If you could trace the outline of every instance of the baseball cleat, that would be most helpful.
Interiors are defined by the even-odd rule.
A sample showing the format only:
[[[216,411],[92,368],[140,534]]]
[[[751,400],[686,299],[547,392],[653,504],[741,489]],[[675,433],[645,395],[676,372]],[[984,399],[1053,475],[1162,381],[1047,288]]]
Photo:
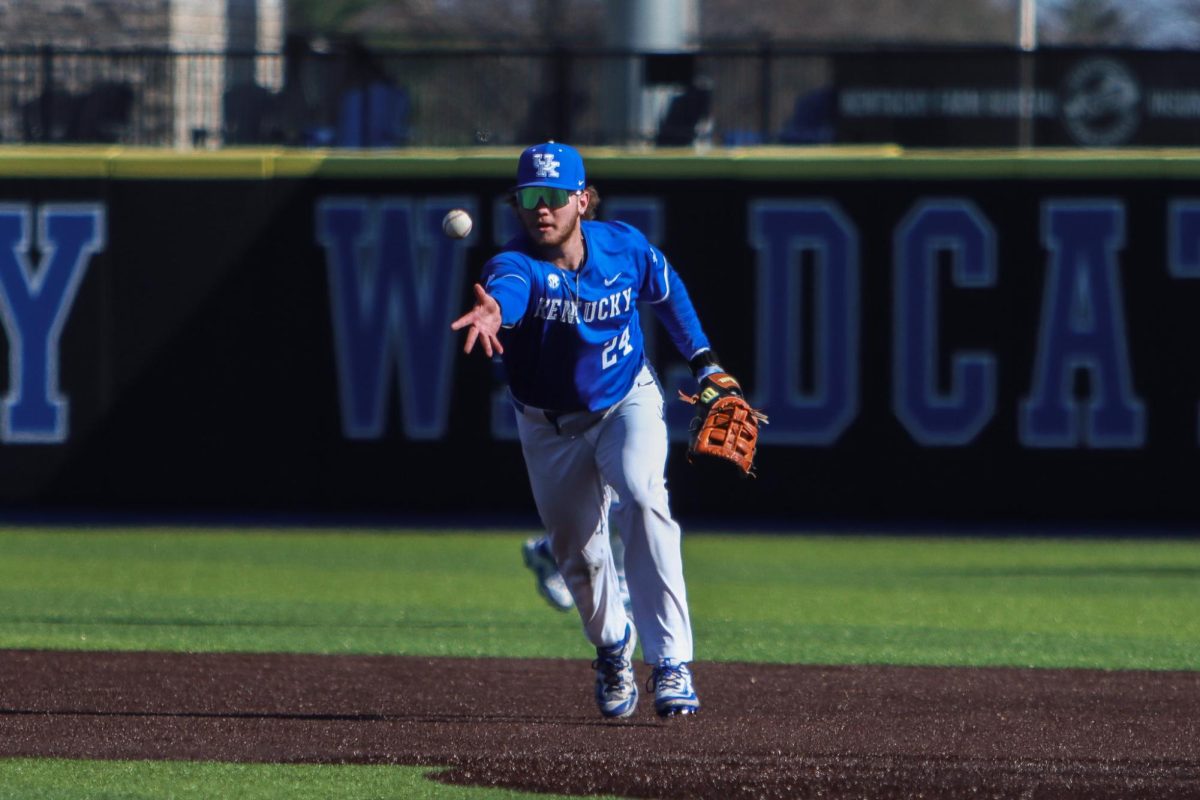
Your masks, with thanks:
[[[636,633],[631,623],[627,625],[623,640],[611,646],[597,648],[597,658],[591,665],[596,671],[595,696],[601,715],[611,718],[626,718],[634,713],[638,699],[638,691],[634,675],[632,658],[636,644]]]
[[[647,684],[647,690],[655,692],[655,712],[661,717],[670,717],[696,714],[700,709],[700,703],[694,688],[690,671],[687,663],[664,658],[655,667]]]
[[[552,607],[560,611],[567,611],[574,607],[574,602],[564,580],[559,572],[554,557],[550,551],[548,540],[544,537],[529,540],[523,544],[522,551],[525,565],[534,573],[536,585],[539,592]]]

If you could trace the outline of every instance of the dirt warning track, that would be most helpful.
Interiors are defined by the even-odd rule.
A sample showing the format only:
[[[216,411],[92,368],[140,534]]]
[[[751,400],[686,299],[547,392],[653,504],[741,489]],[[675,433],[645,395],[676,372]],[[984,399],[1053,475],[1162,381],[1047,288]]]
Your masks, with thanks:
[[[613,723],[599,718],[591,698],[591,671],[584,661],[337,656],[0,651],[0,756],[48,756],[72,758],[415,764],[449,767],[439,781],[563,793],[675,798],[1147,798],[1200,798],[1200,673],[898,667],[828,667],[700,662],[693,669],[705,709],[695,718],[659,720],[647,695],[632,719]],[[649,672],[638,666],[642,685]]]

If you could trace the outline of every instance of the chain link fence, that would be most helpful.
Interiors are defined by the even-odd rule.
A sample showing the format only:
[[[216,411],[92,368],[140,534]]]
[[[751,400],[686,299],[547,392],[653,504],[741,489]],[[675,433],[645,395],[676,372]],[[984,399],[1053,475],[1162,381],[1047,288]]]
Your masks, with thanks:
[[[611,52],[470,50],[383,53],[351,50],[289,54],[140,51],[72,51],[43,48],[0,52],[0,140],[9,143],[94,143],[201,148],[256,144],[349,147],[510,145],[553,137],[585,145],[679,143],[710,140],[775,141],[785,126],[784,118],[798,94],[815,89],[828,78],[827,57],[819,53],[781,54],[764,51],[699,52],[685,55],[685,79],[645,83],[643,55]]]
[[[710,49],[670,54],[554,49],[524,51],[493,49],[381,52],[346,46],[317,50],[307,44],[282,53],[184,53],[161,51],[0,51],[0,139],[4,142],[68,142],[204,148],[262,144],[307,147],[460,147],[521,144],[553,138],[581,145],[681,146],[890,142],[912,146],[1121,145],[1192,146],[1200,142],[1200,53],[1047,49],[1034,55],[1003,48],[832,50],[769,47]]]

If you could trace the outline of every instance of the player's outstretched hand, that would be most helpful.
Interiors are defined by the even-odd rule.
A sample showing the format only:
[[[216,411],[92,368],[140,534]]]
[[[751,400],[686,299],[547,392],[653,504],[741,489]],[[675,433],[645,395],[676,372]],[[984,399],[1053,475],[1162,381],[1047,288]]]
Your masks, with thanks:
[[[504,351],[497,335],[502,321],[500,306],[496,300],[486,292],[480,284],[476,283],[474,289],[477,303],[471,310],[453,322],[451,326],[452,330],[468,329],[463,353],[471,353],[478,339],[488,358]]]

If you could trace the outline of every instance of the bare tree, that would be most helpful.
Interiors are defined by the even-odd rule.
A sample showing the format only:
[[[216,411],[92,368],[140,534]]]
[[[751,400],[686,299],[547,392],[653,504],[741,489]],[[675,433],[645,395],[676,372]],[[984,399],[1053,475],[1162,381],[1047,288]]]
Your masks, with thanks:
[[[1167,24],[1159,27],[1154,36],[1152,43],[1161,46],[1177,47],[1195,49],[1200,45],[1200,0],[1169,0],[1166,9]]]
[[[291,32],[306,35],[324,35],[341,33],[349,20],[363,11],[375,6],[398,4],[389,0],[286,0],[286,17],[288,26]]]
[[[1014,41],[1016,25],[1012,0],[837,0],[794,0],[790,2],[767,2],[747,3],[742,0],[701,0],[702,37],[706,40],[747,40],[803,43],[969,43],[1008,44]]]
[[[706,42],[759,41],[827,43],[899,42],[1011,44],[1015,38],[1015,0],[758,0],[700,0],[701,39]],[[295,32],[353,35],[381,44],[440,44],[505,43],[521,46],[540,44],[598,44],[602,42],[607,0],[288,0],[289,27]]]
[[[831,44],[1016,44],[1019,0],[755,0],[699,0],[701,41],[707,44],[760,42]],[[381,46],[532,45],[595,45],[602,42],[608,0],[286,0],[290,32],[305,35],[350,36]],[[1039,41],[1048,45],[1200,46],[1200,0],[1038,0]]]
[[[1044,5],[1039,19],[1042,41],[1051,44],[1086,45],[1107,45],[1111,46],[1135,44],[1147,37],[1149,18],[1138,10],[1138,5],[1115,0],[1056,0]]]
[[[288,20],[292,32],[309,35],[352,36],[373,44],[407,46],[490,44],[502,43],[517,46],[599,42],[604,10],[604,0],[415,0],[288,0]]]

